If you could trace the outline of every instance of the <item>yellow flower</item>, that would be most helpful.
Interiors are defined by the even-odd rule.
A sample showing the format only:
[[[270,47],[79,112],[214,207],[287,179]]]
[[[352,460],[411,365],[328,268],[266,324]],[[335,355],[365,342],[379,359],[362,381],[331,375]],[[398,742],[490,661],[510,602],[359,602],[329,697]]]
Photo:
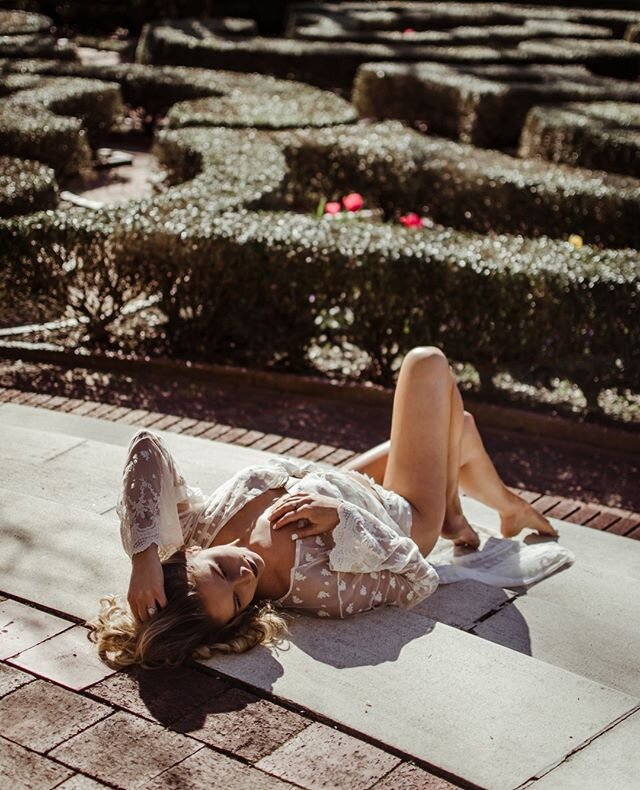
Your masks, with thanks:
[[[576,234],[571,234],[569,237],[568,242],[573,245],[576,249],[580,249],[583,245],[583,239],[580,235]]]

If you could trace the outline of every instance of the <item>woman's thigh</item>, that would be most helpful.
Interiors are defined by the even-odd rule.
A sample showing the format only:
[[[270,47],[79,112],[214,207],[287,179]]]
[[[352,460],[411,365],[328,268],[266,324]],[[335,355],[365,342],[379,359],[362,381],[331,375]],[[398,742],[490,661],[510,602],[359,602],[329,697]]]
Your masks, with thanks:
[[[447,464],[453,380],[446,357],[436,347],[416,347],[405,356],[398,377],[394,398],[389,453],[383,481],[384,487],[396,491],[410,502],[413,516],[412,537],[425,555],[432,549],[441,531],[446,509]]]

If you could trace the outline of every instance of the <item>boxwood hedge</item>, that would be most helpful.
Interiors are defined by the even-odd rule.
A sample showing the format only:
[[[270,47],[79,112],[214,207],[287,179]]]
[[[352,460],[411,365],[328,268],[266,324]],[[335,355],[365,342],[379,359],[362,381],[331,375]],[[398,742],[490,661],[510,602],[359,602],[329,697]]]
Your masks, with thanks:
[[[440,138],[424,136],[394,121],[378,124],[338,127],[312,133],[280,133],[291,176],[289,181],[290,203],[310,209],[323,197],[330,199],[351,190],[363,193],[370,207],[381,206],[389,214],[411,211],[425,211],[438,222],[457,228],[489,233],[497,232],[566,237],[576,233],[589,243],[614,247],[640,247],[640,180],[530,160],[520,160],[495,151],[479,149]]]
[[[50,168],[37,161],[0,156],[0,217],[7,217],[19,214],[25,214],[52,208],[56,205],[58,191],[54,171]]]
[[[345,185],[363,186],[368,203],[379,204],[390,217],[419,193],[421,160],[412,138],[425,139],[392,123],[378,127],[302,133],[198,129],[167,130],[157,140],[164,160],[184,182],[151,199],[89,213],[48,211],[0,223],[0,284],[10,281],[20,300],[89,316],[88,330],[98,344],[114,342],[109,329],[129,299],[158,291],[166,321],[166,348],[174,353],[217,361],[228,352],[252,362],[304,369],[306,352],[328,311],[340,310],[333,332],[366,350],[373,360],[372,379],[391,383],[394,358],[414,345],[429,342],[442,344],[454,358],[469,360],[485,372],[496,365],[523,365],[538,373],[572,375],[591,396],[607,382],[640,383],[637,268],[638,251],[575,247],[546,237],[533,239],[495,234],[482,235],[439,227],[417,230],[366,221],[319,220],[284,208],[298,198],[300,209],[330,184],[339,195]],[[310,178],[323,150],[325,172]]]
[[[612,33],[609,27],[574,23],[560,20],[527,19],[521,22],[515,17],[501,15],[499,11],[492,12],[487,10],[482,18],[463,19],[453,18],[452,23],[463,23],[447,29],[435,29],[422,18],[418,18],[418,29],[411,27],[411,18],[403,23],[403,19],[392,13],[375,15],[378,25],[383,21],[389,27],[369,26],[360,18],[356,22],[351,14],[337,13],[311,14],[307,12],[292,12],[288,27],[291,37],[312,40],[337,41],[355,41],[363,43],[392,43],[446,45],[476,45],[499,46],[516,45],[523,40],[532,38],[577,37],[603,39],[611,37]],[[491,23],[491,15],[500,21],[496,23]]]
[[[520,141],[519,155],[523,157],[538,157],[555,162],[625,174],[640,178],[640,105],[630,103],[597,102],[589,104],[571,103],[563,105],[533,107],[527,115]]]
[[[63,39],[57,39],[49,35],[35,34],[0,36],[0,58],[55,58],[67,60],[75,60],[78,54],[74,45]]]
[[[13,92],[0,100],[0,153],[22,158],[36,159],[52,166],[59,176],[76,173],[89,165],[91,157],[90,145],[96,142],[110,127],[116,114],[121,110],[121,100],[118,84],[78,78],[64,79],[47,78],[39,80],[35,86]]]
[[[216,126],[278,128],[342,124],[358,120],[355,108],[348,102],[336,95],[296,81],[279,79],[265,75],[182,67],[123,64],[99,66],[32,59],[16,65],[7,64],[5,68],[20,71],[22,75],[47,75],[79,77],[119,82],[123,99],[129,105],[143,107],[152,114],[167,114],[170,125],[175,128],[182,126]]]
[[[446,229],[419,231],[371,223],[322,221],[291,212],[249,212],[245,210],[218,214],[175,212],[155,224],[145,214],[68,215],[34,215],[4,227],[10,242],[0,254],[0,270],[10,273],[22,296],[38,297],[38,290],[92,319],[89,326],[98,342],[108,337],[109,324],[129,299],[158,290],[166,320],[167,349],[187,357],[214,360],[233,350],[243,360],[263,365],[276,359],[293,370],[304,365],[305,351],[318,335],[321,316],[341,305],[335,336],[356,344],[372,356],[371,378],[390,384],[395,356],[420,343],[441,343],[452,357],[472,362],[481,370],[495,372],[495,365],[518,365],[540,374],[573,376],[592,399],[603,385],[617,383],[639,385],[637,252],[579,248],[545,238],[533,240],[510,236],[485,237]],[[274,322],[273,315],[287,316]]]
[[[534,105],[567,101],[588,101],[601,100],[640,101],[640,86],[590,74],[585,68],[572,66],[468,66],[458,67],[433,63],[408,64],[382,63],[363,65],[358,71],[354,84],[353,101],[361,117],[396,118],[411,121],[421,120],[427,122],[430,133],[442,135],[480,146],[496,147],[516,145],[527,113]]]
[[[50,18],[41,14],[14,9],[0,9],[0,36],[10,36],[41,33],[44,33],[49,31],[53,23]]]
[[[256,37],[233,41],[212,31],[210,20],[162,20],[145,25],[135,57],[138,62],[189,66],[250,72],[255,71],[282,77],[293,78],[322,87],[350,88],[357,70],[363,63],[397,61],[414,63],[424,61],[464,64],[509,64],[593,62],[601,65],[593,50],[585,51],[583,47],[571,53],[561,48],[528,52],[519,47],[496,47],[479,45],[410,43],[404,41],[381,43],[363,43],[351,41],[326,42],[289,38],[268,38]],[[621,62],[626,71],[637,61],[634,46],[628,42],[616,42],[615,50],[609,51],[606,40],[599,43],[606,56],[602,63],[610,65],[616,75]]]

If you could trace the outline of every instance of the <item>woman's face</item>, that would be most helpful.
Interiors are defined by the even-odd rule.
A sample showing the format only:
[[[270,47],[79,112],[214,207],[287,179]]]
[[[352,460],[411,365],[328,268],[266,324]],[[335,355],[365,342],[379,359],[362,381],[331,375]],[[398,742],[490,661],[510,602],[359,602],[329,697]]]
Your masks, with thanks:
[[[192,570],[192,575],[206,610],[216,625],[224,626],[250,605],[255,596],[258,580],[264,571],[265,563],[261,556],[249,549],[237,545],[238,538],[233,543],[216,546],[206,549],[194,545],[186,548]]]

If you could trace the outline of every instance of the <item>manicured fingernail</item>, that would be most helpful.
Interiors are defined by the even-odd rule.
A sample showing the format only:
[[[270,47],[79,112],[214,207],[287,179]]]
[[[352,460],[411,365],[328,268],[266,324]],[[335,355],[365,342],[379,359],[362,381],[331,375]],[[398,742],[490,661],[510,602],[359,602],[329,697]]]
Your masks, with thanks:
[[[291,536],[291,540],[294,541],[298,539],[299,537],[297,533],[293,533]]]

